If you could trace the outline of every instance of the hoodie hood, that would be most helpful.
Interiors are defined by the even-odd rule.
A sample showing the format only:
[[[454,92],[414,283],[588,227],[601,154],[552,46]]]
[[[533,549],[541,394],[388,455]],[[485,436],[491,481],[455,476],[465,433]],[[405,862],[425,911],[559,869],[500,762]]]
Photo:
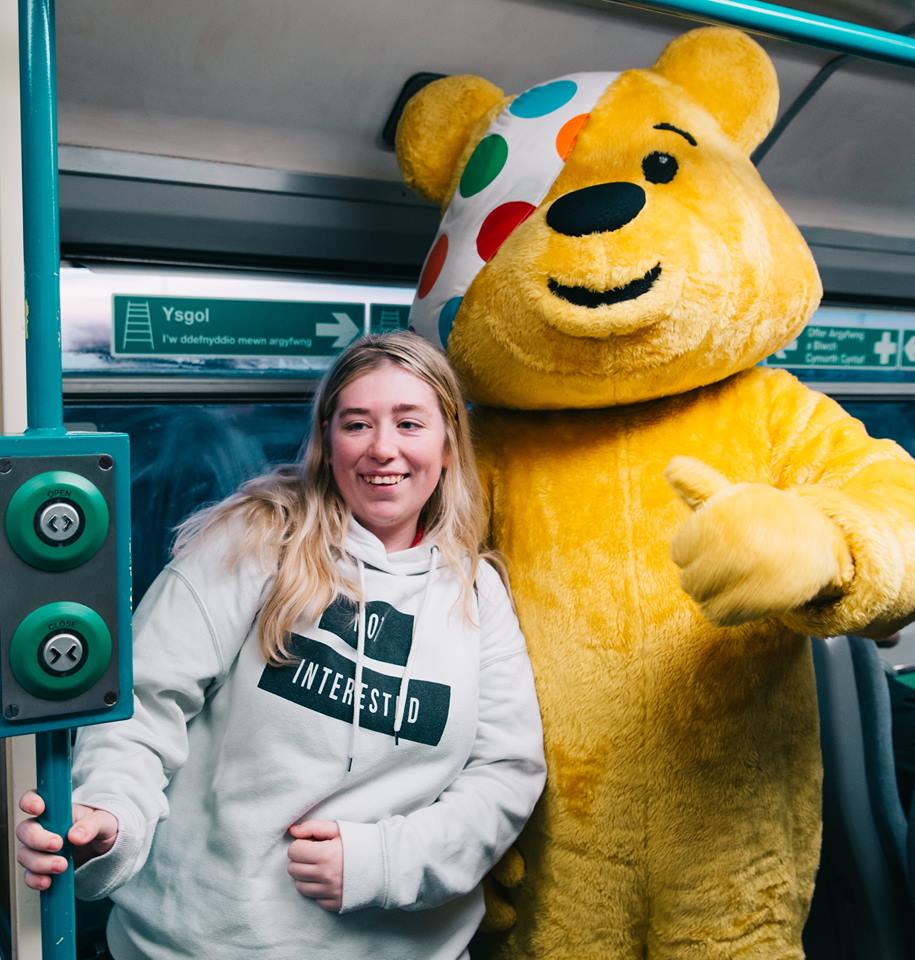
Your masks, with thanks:
[[[440,553],[434,543],[426,538],[418,545],[399,551],[387,552],[381,540],[351,517],[344,547],[345,552],[355,560],[361,560],[367,567],[387,573],[406,576],[424,575],[429,572],[434,562],[436,566],[440,566],[442,562]]]

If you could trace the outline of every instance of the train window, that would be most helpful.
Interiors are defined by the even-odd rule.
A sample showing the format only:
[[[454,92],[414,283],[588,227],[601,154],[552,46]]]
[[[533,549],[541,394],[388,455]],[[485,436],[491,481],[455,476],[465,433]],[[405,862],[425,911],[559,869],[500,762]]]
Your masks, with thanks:
[[[838,397],[841,404],[850,414],[863,422],[871,436],[893,439],[907,450],[911,455],[915,456],[915,397],[909,400],[894,398],[870,398]]]
[[[247,480],[279,464],[296,461],[309,424],[310,406],[306,401],[262,402],[221,402],[189,400],[134,402],[109,401],[96,397],[84,402],[68,402],[64,407],[68,428],[128,432],[131,443],[131,464],[133,601],[138,603],[154,578],[168,561],[175,526],[200,507],[225,498]]]

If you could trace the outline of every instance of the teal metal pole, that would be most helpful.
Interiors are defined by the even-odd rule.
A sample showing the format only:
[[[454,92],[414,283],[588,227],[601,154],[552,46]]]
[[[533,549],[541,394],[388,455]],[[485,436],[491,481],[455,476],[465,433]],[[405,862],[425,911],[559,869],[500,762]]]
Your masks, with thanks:
[[[28,434],[64,434],[63,421],[61,348],[60,344],[59,239],[55,40],[53,0],[19,0],[19,20],[25,286],[27,308],[26,351]],[[41,820],[46,828],[65,837],[72,821],[70,754],[70,731],[66,729],[36,734],[36,753],[39,791],[47,809]],[[62,853],[69,860],[66,873],[55,876],[49,890],[41,892],[42,960],[75,960],[75,918],[73,862],[66,841]]]
[[[55,39],[53,0],[19,0],[20,46],[20,76],[25,281],[27,312],[26,345],[28,432],[63,433],[62,370],[60,337],[59,238]]]
[[[51,887],[40,894],[42,960],[75,960],[75,926],[74,875],[71,850],[66,838],[72,822],[72,803],[70,749],[70,729],[36,733],[36,752],[38,791],[45,801],[46,812],[41,819],[43,827],[64,837],[64,848],[59,852],[69,860],[67,872],[53,877]]]
[[[627,5],[653,9],[660,9],[702,20],[719,22],[774,36],[859,56],[907,66],[915,66],[915,39],[842,21],[755,0],[637,0],[633,3],[622,0],[604,0],[604,2],[623,2]]]

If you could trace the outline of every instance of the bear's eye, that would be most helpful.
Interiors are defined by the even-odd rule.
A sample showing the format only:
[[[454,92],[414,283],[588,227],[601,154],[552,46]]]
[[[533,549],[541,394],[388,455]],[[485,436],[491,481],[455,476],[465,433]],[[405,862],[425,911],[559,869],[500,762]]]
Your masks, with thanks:
[[[653,152],[644,158],[642,162],[642,169],[647,180],[652,183],[670,183],[678,171],[678,163],[672,155],[661,152]]]

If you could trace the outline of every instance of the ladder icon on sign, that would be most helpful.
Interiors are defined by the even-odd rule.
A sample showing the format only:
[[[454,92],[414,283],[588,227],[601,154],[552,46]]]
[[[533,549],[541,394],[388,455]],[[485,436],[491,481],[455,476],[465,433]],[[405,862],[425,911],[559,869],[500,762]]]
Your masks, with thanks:
[[[126,319],[122,344],[122,350],[128,352],[130,346],[147,345],[151,351],[155,349],[149,304],[147,300],[137,302],[128,300],[127,306]]]
[[[382,308],[379,317],[379,333],[387,333],[397,331],[402,329],[400,314],[399,310]]]

